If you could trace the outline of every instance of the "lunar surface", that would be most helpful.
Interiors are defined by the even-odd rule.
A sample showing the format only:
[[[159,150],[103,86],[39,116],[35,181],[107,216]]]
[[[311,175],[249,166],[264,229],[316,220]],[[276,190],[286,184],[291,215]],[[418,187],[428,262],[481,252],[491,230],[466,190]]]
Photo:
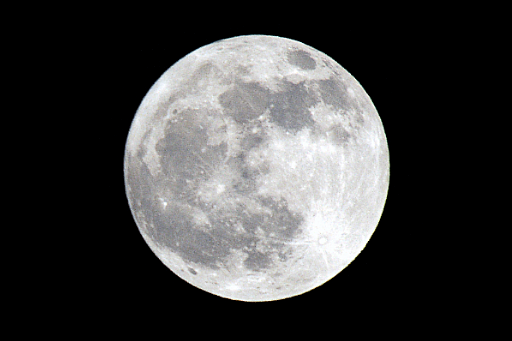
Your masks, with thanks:
[[[230,38],[199,48],[177,62],[160,77],[145,96],[132,122],[126,145],[124,171],[127,197],[134,218],[142,236],[156,256],[179,277],[196,287],[221,297],[245,301],[271,301],[299,295],[318,287],[340,273],[364,248],[378,224],[387,195],[389,180],[389,153],[383,126],[375,107],[361,85],[335,61],[323,53],[298,41],[272,36],[253,35]]]

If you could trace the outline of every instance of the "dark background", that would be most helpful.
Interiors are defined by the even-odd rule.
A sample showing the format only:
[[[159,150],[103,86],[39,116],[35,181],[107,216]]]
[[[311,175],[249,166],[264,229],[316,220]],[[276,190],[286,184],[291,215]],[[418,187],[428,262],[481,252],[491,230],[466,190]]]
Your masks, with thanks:
[[[15,265],[16,271],[5,275],[4,282],[15,288],[4,293],[14,303],[5,308],[12,319],[23,322],[19,331],[89,334],[126,334],[140,326],[146,339],[151,330],[163,330],[166,338],[185,331],[190,338],[204,330],[212,337],[231,335],[246,337],[262,332],[265,338],[281,338],[271,331],[284,331],[285,337],[313,329],[314,335],[386,335],[414,337],[438,334],[470,332],[491,309],[482,309],[474,303],[503,301],[504,295],[493,288],[484,291],[478,283],[494,284],[482,250],[500,240],[502,225],[471,221],[483,208],[466,205],[465,201],[484,202],[496,196],[474,194],[479,180],[486,185],[488,180],[473,171],[474,165],[483,165],[495,173],[494,162],[488,162],[492,149],[482,143],[482,133],[502,121],[508,109],[488,110],[488,106],[507,98],[494,78],[505,80],[506,66],[495,65],[504,54],[508,21],[499,15],[509,13],[497,4],[397,3],[216,3],[156,4],[136,3],[17,4],[19,8],[6,9],[2,46],[5,105],[13,105],[15,110],[5,109],[5,117],[21,120],[16,125],[5,119],[3,126],[7,141],[5,162],[21,179],[4,178],[5,187],[14,187],[20,198],[7,201],[21,212],[4,209],[6,230],[17,230],[16,237],[4,236],[4,244],[16,246],[6,254],[5,265]],[[269,303],[246,303],[220,298],[195,288],[178,278],[153,255],[138,231],[126,201],[123,177],[124,147],[131,122],[144,95],[163,72],[185,55],[213,41],[245,34],[269,34],[298,40],[331,56],[360,82],[375,104],[383,123],[390,151],[391,174],[388,198],[379,226],[363,252],[335,278],[305,295]],[[485,143],[504,145],[491,136]],[[488,292],[499,292],[500,297],[488,299]]]
[[[426,145],[423,125],[432,118],[433,107],[439,105],[439,97],[426,90],[425,81],[438,76],[433,66],[445,47],[427,28],[412,25],[414,18],[395,21],[361,22],[336,19],[315,24],[300,22],[293,25],[265,24],[244,25],[233,23],[189,29],[187,19],[125,25],[111,24],[106,17],[99,27],[89,23],[59,48],[58,58],[63,96],[59,103],[71,117],[59,132],[70,144],[58,140],[58,158],[71,158],[63,177],[67,193],[61,200],[73,218],[66,222],[65,242],[60,244],[57,264],[63,264],[63,278],[56,290],[66,290],[70,305],[85,309],[93,307],[103,316],[166,318],[176,311],[194,318],[209,318],[225,308],[229,315],[246,314],[253,309],[263,317],[280,313],[291,315],[297,328],[306,320],[315,317],[336,324],[342,319],[357,320],[370,316],[389,316],[389,311],[398,309],[403,313],[425,305],[442,284],[431,254],[440,245],[428,244],[429,215],[435,203],[421,204],[429,190],[426,175],[438,161]],[[356,78],[370,96],[381,118],[388,139],[391,169],[389,193],[379,226],[361,254],[337,276],[320,287],[297,297],[266,303],[247,303],[222,298],[193,287],[171,272],[151,251],[139,233],[126,200],[123,173],[124,146],[132,120],[142,99],[155,81],[178,60],[198,48],[218,40],[246,34],[267,34],[298,40],[329,55]],[[432,134],[444,134],[438,127]]]

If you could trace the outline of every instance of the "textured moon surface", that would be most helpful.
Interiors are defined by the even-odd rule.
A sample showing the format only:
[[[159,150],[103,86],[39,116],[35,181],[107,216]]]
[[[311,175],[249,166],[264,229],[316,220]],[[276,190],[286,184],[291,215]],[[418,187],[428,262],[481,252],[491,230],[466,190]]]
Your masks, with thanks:
[[[145,241],[160,260],[178,276],[194,286],[221,297],[245,301],[271,301],[299,295],[320,286],[338,274],[362,251],[377,226],[383,210],[389,185],[389,152],[383,126],[375,107],[362,87],[351,75],[329,56],[300,42],[275,36],[250,35],[221,40],[197,49],[174,64],[155,83],[144,98],[133,120],[126,143],[124,171],[127,198],[134,218]]]

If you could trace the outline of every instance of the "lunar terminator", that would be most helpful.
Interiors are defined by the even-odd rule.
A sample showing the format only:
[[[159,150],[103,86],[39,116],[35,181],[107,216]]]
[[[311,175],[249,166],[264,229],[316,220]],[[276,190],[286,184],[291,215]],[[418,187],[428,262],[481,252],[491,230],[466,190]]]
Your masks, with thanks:
[[[374,105],[360,84],[335,61],[320,51],[297,41],[273,36],[251,35],[227,39],[199,48],[177,62],[158,79],[144,98],[135,116],[127,139],[124,164],[126,192],[132,213],[142,236],[157,257],[178,276],[194,286],[221,297],[245,301],[272,301],[302,294],[319,286],[338,274],[362,251],[378,224],[386,199],[389,181],[389,153],[383,126]]]

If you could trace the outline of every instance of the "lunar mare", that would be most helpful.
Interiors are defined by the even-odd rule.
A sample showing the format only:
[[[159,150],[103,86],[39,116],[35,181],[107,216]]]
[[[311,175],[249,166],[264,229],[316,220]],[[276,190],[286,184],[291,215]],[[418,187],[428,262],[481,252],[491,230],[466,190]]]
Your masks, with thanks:
[[[320,286],[343,270],[363,249],[377,226],[385,203],[389,181],[389,154],[383,126],[374,105],[360,84],[335,61],[320,51],[296,41],[280,37],[255,35],[230,38],[201,47],[180,60],[162,75],[145,96],[135,116],[127,139],[124,164],[126,192],[132,213],[143,238],[161,261],[177,275],[194,286],[221,297],[246,301],[271,301],[299,295]]]

